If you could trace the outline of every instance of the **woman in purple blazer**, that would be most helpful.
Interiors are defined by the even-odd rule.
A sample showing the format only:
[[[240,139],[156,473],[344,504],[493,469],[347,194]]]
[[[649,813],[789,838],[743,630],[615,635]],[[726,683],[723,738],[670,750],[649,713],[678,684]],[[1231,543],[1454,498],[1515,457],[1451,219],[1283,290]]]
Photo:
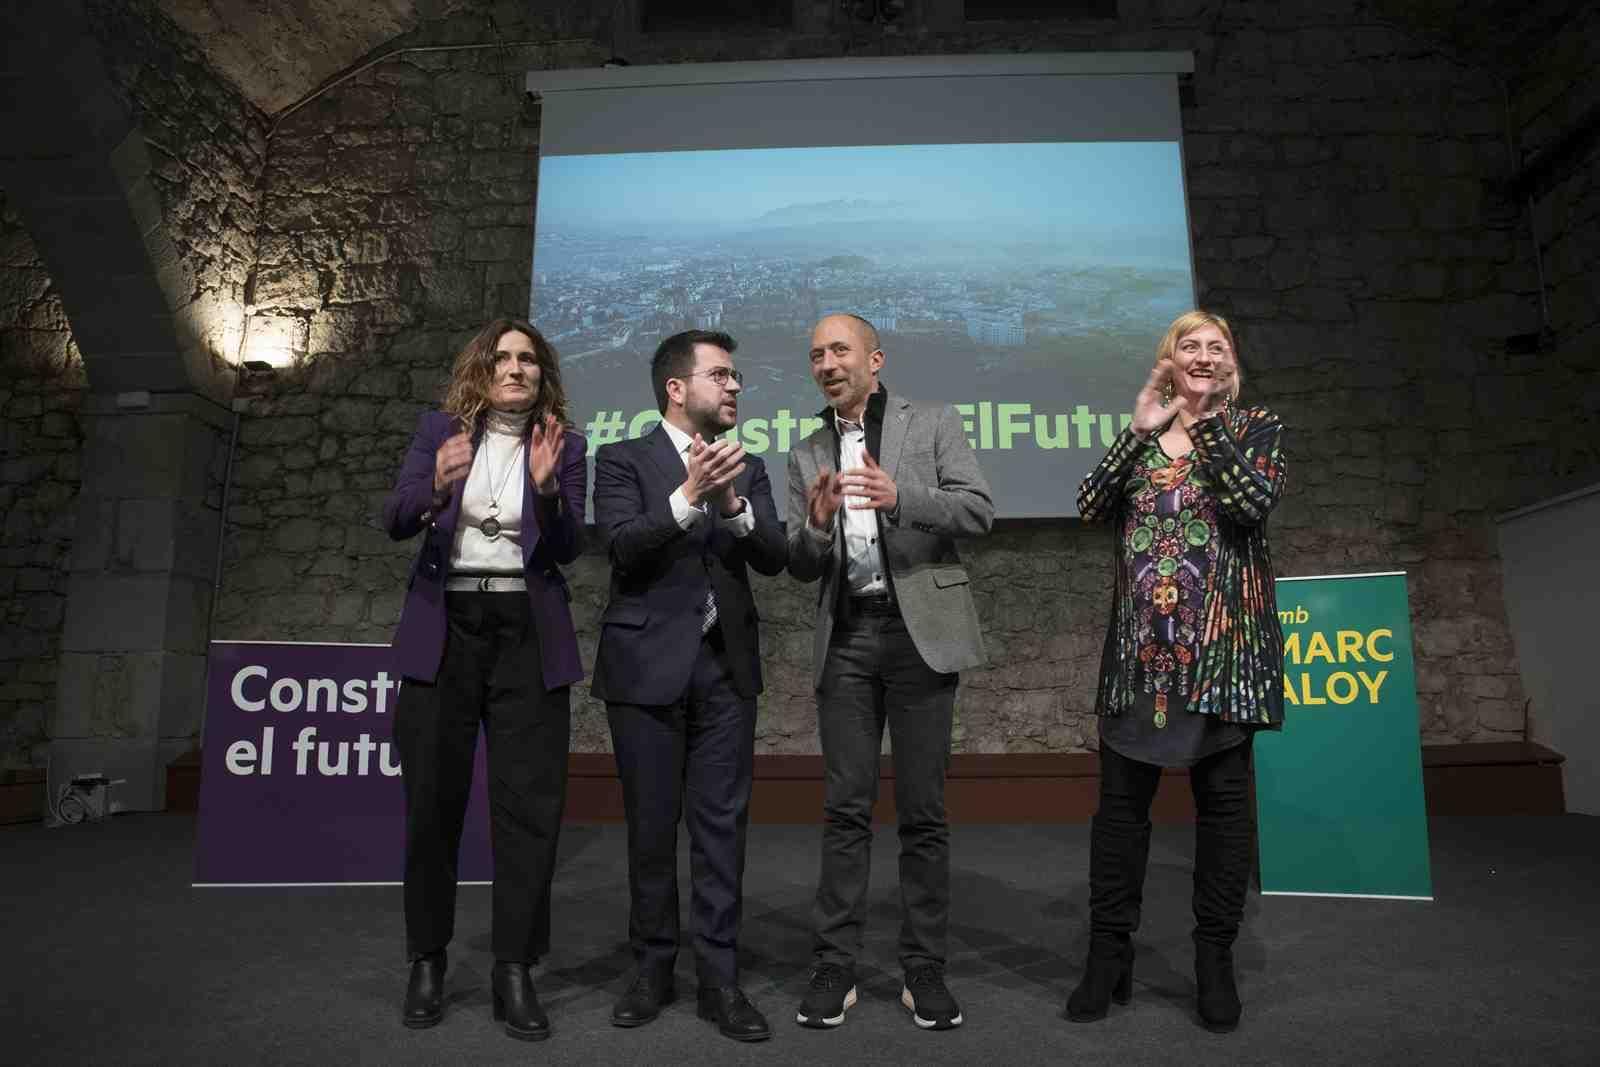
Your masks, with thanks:
[[[383,516],[390,536],[399,541],[423,534],[393,648],[403,681],[394,724],[406,802],[405,916],[410,973],[402,1021],[412,1029],[435,1025],[442,1017],[446,947],[453,934],[458,855],[480,722],[486,735],[494,871],[491,981],[495,1014],[512,1037],[538,1041],[550,1033],[527,970],[549,945],[549,895],[566,789],[571,684],[583,676],[561,565],[580,554],[586,492],[586,442],[570,429],[556,351],[529,322],[502,318],[488,324],[457,354],[442,409],[423,414]]]

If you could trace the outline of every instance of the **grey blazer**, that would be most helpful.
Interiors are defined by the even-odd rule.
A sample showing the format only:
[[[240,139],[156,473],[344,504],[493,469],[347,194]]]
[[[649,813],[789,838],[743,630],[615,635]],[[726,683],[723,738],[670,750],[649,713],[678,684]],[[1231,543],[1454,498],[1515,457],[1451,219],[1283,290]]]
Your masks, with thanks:
[[[934,670],[947,673],[982,665],[986,658],[968,577],[953,538],[986,534],[992,525],[994,503],[957,411],[949,406],[919,405],[891,393],[887,398],[878,463],[896,484],[899,500],[897,517],[881,516],[882,543],[902,617],[919,653]],[[807,529],[806,488],[821,470],[836,466],[836,435],[831,425],[824,425],[793,447],[788,458],[787,531],[790,575],[806,583],[821,578],[814,639],[814,685],[820,685],[831,634],[844,559],[844,541],[836,514],[828,544]]]

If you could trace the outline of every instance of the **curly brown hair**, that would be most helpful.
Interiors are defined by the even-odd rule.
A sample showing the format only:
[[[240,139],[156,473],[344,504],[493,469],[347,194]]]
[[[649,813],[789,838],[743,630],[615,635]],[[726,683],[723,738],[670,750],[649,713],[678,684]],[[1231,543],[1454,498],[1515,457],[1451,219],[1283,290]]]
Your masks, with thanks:
[[[467,433],[475,431],[478,420],[489,407],[498,339],[509,331],[521,332],[531,340],[540,370],[539,389],[533,406],[533,417],[537,420],[551,414],[565,426],[571,426],[556,350],[530,322],[502,316],[486,324],[460,351],[455,358],[442,405],[444,411],[458,417]]]

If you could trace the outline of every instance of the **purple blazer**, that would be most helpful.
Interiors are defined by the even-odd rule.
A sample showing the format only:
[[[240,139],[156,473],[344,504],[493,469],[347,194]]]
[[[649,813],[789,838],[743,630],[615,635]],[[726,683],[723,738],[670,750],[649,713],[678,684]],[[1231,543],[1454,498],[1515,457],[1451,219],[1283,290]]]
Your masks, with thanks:
[[[434,682],[441,662],[447,633],[444,591],[461,505],[459,485],[442,512],[430,517],[436,450],[459,429],[459,420],[445,413],[431,410],[422,415],[397,481],[383,508],[384,525],[392,539],[405,540],[423,532],[424,539],[409,579],[406,599],[392,646],[396,671],[405,677]],[[544,682],[548,691],[582,680],[583,671],[570,609],[570,590],[557,564],[569,564],[581,554],[587,474],[585,437],[569,429],[564,433],[558,473],[560,492],[553,498],[542,497],[525,475],[523,479],[523,559],[533,620],[538,630]],[[475,448],[484,433],[481,424],[474,438]]]

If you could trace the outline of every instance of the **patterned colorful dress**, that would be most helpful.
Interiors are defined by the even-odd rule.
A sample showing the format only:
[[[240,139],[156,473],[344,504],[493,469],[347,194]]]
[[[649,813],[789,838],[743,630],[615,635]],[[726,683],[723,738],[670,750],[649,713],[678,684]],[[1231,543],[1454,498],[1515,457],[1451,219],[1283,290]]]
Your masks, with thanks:
[[[1115,520],[1116,572],[1114,597],[1097,698],[1104,742],[1127,757],[1167,766],[1184,766],[1244,740],[1250,727],[1282,725],[1282,649],[1264,521],[1283,489],[1282,425],[1273,413],[1258,407],[1198,421],[1189,429],[1194,451],[1178,459],[1167,456],[1158,445],[1160,431],[1143,441],[1126,429],[1079,491],[1079,510],[1085,521]]]

